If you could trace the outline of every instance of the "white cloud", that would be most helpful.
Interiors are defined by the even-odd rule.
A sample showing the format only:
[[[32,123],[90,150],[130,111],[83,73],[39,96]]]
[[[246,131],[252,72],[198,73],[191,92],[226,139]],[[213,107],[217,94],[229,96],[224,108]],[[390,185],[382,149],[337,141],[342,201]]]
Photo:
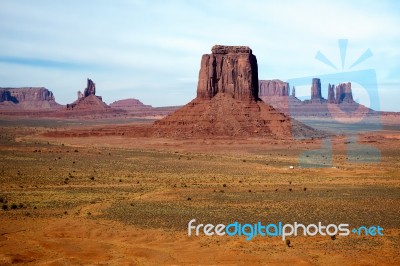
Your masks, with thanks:
[[[390,1],[249,1],[245,3],[241,1],[67,1],[8,1],[0,2],[0,14],[2,21],[0,28],[0,56],[13,56],[75,63],[96,67],[72,70],[35,68],[20,65],[0,64],[2,86],[23,83],[30,81],[51,86],[58,100],[64,103],[75,97],[75,88],[84,86],[86,76],[93,78],[99,88],[104,89],[103,98],[115,100],[119,97],[143,97],[152,105],[185,104],[195,93],[201,55],[209,52],[213,44],[249,45],[257,57],[259,65],[259,75],[261,79],[279,78],[283,79],[329,73],[334,71],[313,58],[319,49],[336,65],[340,65],[337,38],[349,38],[347,64],[353,61],[369,47],[375,56],[359,66],[377,69],[379,83],[394,80],[400,71],[398,46],[400,41],[400,32],[396,29],[400,24],[399,3]],[[153,97],[166,93],[168,88],[173,96]],[[400,108],[388,103],[387,108]],[[67,95],[73,87],[73,97]]]

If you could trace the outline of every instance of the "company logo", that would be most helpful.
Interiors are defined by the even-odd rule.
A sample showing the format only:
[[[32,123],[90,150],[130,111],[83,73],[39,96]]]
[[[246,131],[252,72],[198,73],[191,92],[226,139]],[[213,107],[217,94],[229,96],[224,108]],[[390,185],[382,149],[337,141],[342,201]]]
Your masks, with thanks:
[[[310,224],[306,225],[295,222],[292,224],[283,224],[282,222],[265,224],[259,222],[252,224],[248,223],[242,224],[236,221],[227,225],[221,224],[214,225],[209,223],[205,224],[200,223],[196,225],[196,219],[191,219],[188,224],[188,235],[189,237],[193,235],[198,236],[202,235],[209,236],[244,236],[248,242],[253,239],[256,235],[263,237],[267,236],[272,237],[281,237],[284,241],[287,237],[300,235],[307,236],[314,236],[319,235],[324,236],[328,235],[329,236],[348,236],[352,233],[359,236],[363,235],[368,236],[383,236],[383,228],[379,226],[369,226],[371,227],[361,226],[357,228],[349,229],[349,224],[332,224],[324,225],[320,222],[317,224]]]
[[[320,78],[324,91],[328,84],[333,84],[337,85],[341,83],[349,82],[353,85],[357,85],[359,95],[363,96],[369,104],[368,106],[354,104],[351,109],[342,104],[331,104],[326,101],[321,101],[319,108],[326,107],[328,115],[324,121],[334,126],[330,129],[332,134],[344,134],[347,139],[345,142],[347,153],[346,160],[350,163],[378,163],[381,159],[381,155],[380,150],[372,146],[358,143],[358,134],[382,129],[380,116],[378,112],[380,108],[377,79],[375,69],[351,70],[372,56],[372,51],[367,49],[346,69],[346,60],[348,41],[347,39],[338,39],[341,64],[341,70],[321,52],[319,50],[314,58],[337,71],[331,74],[317,75],[288,79],[286,82],[295,87],[308,86],[313,78]],[[306,168],[333,167],[332,150],[332,143],[330,138],[323,140],[320,149],[304,151],[299,158],[299,166]],[[296,104],[289,101],[289,112],[293,115],[296,111]],[[315,120],[306,121],[300,120],[304,123],[312,127],[319,127],[314,124]],[[303,139],[305,136],[298,136],[293,132],[294,138]],[[341,128],[346,128],[347,130],[343,132],[337,132]],[[327,128],[321,128],[323,131]]]

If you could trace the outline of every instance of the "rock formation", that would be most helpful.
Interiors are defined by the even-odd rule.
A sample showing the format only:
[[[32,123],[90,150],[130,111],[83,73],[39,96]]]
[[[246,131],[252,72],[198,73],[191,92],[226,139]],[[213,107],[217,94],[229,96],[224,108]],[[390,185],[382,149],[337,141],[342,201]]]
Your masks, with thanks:
[[[126,99],[116,101],[110,104],[110,107],[115,110],[121,110],[126,111],[129,116],[142,117],[158,117],[162,116],[163,117],[172,113],[181,107],[174,106],[164,107],[153,107],[150,105],[145,105],[139,100],[132,98]]]
[[[328,103],[336,103],[334,87],[334,84],[330,85],[332,84],[328,84]]]
[[[83,93],[80,91],[78,91],[77,94],[77,98],[78,100],[85,97]]]
[[[84,91],[84,97],[88,97],[90,95],[95,95],[96,90],[95,85],[95,84],[92,80],[88,78],[87,81],[87,86]]]
[[[74,102],[70,104],[67,104],[67,110],[93,111],[103,111],[109,109],[108,105],[102,101],[102,97],[100,96],[96,96],[95,94],[96,88],[95,90],[95,85],[91,79],[87,79],[87,86],[84,90],[84,91],[83,95],[79,90],[78,93],[78,99]]]
[[[321,83],[319,78],[314,78],[312,79],[311,96],[311,101],[316,100],[320,100],[322,99],[321,90]]]
[[[351,84],[352,83],[348,82],[346,83],[342,83],[336,86],[336,102],[337,104],[344,103],[352,103],[354,102],[352,93]]]
[[[15,109],[29,110],[46,109],[59,108],[60,106],[55,100],[53,93],[47,89],[43,87],[24,87],[20,88],[0,88],[0,103],[8,108],[11,107]]]
[[[212,49],[212,53],[203,55],[202,57],[197,90],[197,98],[209,100],[220,92],[229,95],[238,100],[244,100],[251,101],[257,99],[258,95],[258,69],[256,57],[252,54],[252,50],[248,47],[238,46],[225,46],[215,45]]]
[[[19,101],[14,97],[12,97],[10,91],[5,89],[0,89],[0,102],[10,101],[11,102],[16,103]]]
[[[218,46],[212,47],[212,53],[202,56],[197,92],[197,97],[189,103],[163,119],[156,121],[153,127],[155,136],[184,138],[197,137],[246,137],[251,136],[286,139],[292,137],[292,133],[305,135],[317,133],[313,129],[287,117],[262,101],[258,97],[258,84],[257,61],[250,48],[241,46]]]
[[[375,111],[357,103],[353,99],[352,91],[350,82],[346,83],[342,83],[336,86],[333,84],[328,84],[328,101],[321,96],[321,81],[317,78],[312,78],[311,95],[311,99],[302,101],[295,97],[293,92],[295,88],[293,88],[291,96],[280,96],[277,94],[270,96],[260,96],[261,99],[283,113],[295,117],[307,116],[328,117],[335,117],[352,114],[357,114],[354,112],[360,112],[367,113],[372,115],[376,113]],[[282,80],[280,84],[285,84]]]
[[[125,109],[129,109],[146,108],[152,108],[152,106],[143,104],[140,100],[131,98],[130,99],[126,99],[115,101],[109,105],[113,108]]]
[[[293,97],[297,97],[296,96],[295,86],[292,87],[292,92],[291,96]]]
[[[289,92],[290,88],[289,84],[280,80],[274,79],[276,80],[260,80],[259,83],[259,97],[266,96],[289,96]]]

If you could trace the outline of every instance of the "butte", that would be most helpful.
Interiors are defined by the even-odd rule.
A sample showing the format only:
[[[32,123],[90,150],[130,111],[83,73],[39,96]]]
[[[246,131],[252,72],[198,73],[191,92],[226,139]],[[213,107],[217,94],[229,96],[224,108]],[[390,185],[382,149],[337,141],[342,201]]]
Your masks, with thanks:
[[[276,139],[289,139],[294,136],[307,137],[316,136],[319,132],[279,112],[269,105],[264,103],[258,96],[258,71],[257,60],[251,49],[245,46],[228,46],[214,45],[211,54],[202,55],[196,98],[170,115],[156,122],[153,126],[154,136],[180,138],[234,137],[242,138],[247,137],[266,137]]]

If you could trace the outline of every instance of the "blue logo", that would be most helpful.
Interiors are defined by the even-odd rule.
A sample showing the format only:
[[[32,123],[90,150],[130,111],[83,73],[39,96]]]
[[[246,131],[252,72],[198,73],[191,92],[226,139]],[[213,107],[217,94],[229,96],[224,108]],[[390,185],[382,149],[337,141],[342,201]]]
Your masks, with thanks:
[[[322,52],[318,51],[315,57],[318,60],[337,71],[336,73],[295,78],[286,81],[292,86],[310,86],[313,79],[318,78],[327,89],[334,93],[334,85],[341,85],[346,98],[346,86],[342,86],[345,82],[351,92],[351,85],[356,85],[363,95],[369,99],[369,106],[365,106],[354,102],[352,96],[352,92],[349,100],[343,104],[339,104],[340,100],[336,98],[336,102],[329,101],[321,97],[318,100],[318,106],[319,110],[327,110],[325,115],[323,127],[312,119],[298,119],[302,122],[310,126],[327,132],[333,135],[342,135],[346,138],[345,142],[347,153],[346,160],[350,163],[378,163],[381,159],[381,155],[380,150],[370,145],[359,142],[359,134],[379,130],[382,128],[381,120],[379,115],[380,107],[376,73],[375,69],[351,70],[372,56],[372,52],[369,48],[361,54],[358,59],[351,63],[347,71],[345,71],[348,39],[338,39],[341,62],[341,70],[326,57]],[[322,140],[320,149],[306,151],[301,154],[299,160],[299,166],[305,168],[333,167],[332,148],[332,137]],[[289,114],[294,117],[299,108],[296,102],[289,101]],[[296,139],[305,139],[312,136],[296,135],[295,129],[292,136]],[[336,87],[336,96],[338,96],[338,87]]]

